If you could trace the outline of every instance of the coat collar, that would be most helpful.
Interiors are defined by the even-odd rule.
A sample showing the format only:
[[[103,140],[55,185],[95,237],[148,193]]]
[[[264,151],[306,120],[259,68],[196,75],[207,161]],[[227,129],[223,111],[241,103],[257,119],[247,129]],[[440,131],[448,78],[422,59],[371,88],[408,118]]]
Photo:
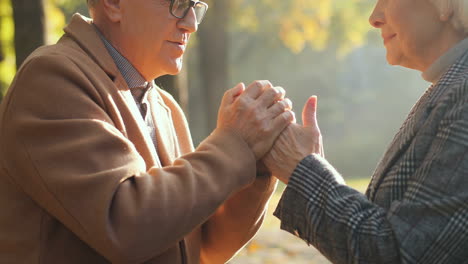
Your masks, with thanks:
[[[93,21],[90,19],[77,13],[73,15],[70,24],[64,28],[65,33],[75,41],[107,74],[113,78],[119,75],[119,71],[112,58],[108,52],[101,39],[95,29],[92,25]]]
[[[135,119],[138,131],[134,132],[138,136],[138,140],[143,142],[144,148],[140,144],[136,144],[138,151],[145,154],[143,156],[148,167],[156,165],[158,167],[172,164],[172,161],[180,155],[176,138],[170,110],[166,105],[161,97],[160,93],[156,86],[150,94],[149,100],[156,130],[156,135],[158,142],[158,149],[156,150],[147,130],[146,125],[135,102],[127,84],[95,28],[92,24],[92,20],[76,13],[72,18],[70,24],[64,29],[66,36],[70,38],[80,46],[110,77],[121,94],[125,99],[130,110]]]

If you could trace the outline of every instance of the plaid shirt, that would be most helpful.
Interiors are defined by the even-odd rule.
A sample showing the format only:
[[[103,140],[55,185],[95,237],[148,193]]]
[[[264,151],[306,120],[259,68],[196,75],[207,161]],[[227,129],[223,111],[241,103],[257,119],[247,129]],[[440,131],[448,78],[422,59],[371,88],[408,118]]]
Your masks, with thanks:
[[[334,263],[468,263],[468,51],[441,77],[438,83],[430,87],[413,108],[378,165],[365,195],[337,182],[337,177],[341,177],[327,161],[316,155],[311,155],[302,160],[295,170],[274,214],[281,220],[281,228],[298,236],[321,251],[326,257]]]

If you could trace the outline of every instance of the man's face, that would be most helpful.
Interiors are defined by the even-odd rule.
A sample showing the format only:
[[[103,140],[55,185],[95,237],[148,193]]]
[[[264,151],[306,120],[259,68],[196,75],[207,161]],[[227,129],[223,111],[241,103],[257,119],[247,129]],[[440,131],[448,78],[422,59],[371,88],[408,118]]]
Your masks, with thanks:
[[[147,80],[150,80],[166,74],[177,74],[181,69],[183,56],[191,33],[197,31],[197,25],[195,15],[192,8],[183,19],[179,19],[171,15],[169,10],[170,4],[170,0],[120,0],[121,17],[120,24],[119,50]]]

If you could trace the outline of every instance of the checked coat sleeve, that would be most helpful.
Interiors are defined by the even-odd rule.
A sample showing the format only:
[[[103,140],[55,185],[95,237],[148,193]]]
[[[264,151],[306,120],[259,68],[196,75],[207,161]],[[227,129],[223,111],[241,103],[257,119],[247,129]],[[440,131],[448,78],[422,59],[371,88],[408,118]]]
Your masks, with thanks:
[[[457,81],[439,85],[429,97],[427,105],[414,115],[406,125],[416,127],[413,133],[407,133],[403,127],[390,147],[392,158],[380,164],[372,181],[366,196],[340,183],[341,176],[326,160],[316,155],[311,155],[302,160],[296,168],[274,214],[281,220],[281,228],[294,234],[315,247],[334,263],[468,263],[468,85],[466,79],[462,78]]]

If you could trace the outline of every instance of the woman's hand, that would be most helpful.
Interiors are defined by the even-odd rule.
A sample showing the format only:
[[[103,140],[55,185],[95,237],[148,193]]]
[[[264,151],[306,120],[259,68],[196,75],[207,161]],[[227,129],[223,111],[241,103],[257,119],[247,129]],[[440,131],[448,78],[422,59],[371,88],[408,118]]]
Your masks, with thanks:
[[[302,116],[304,125],[302,126],[298,124],[291,124],[284,130],[276,141],[270,152],[263,158],[263,162],[275,177],[287,184],[292,173],[300,161],[309,155],[315,153],[324,156],[322,138],[316,117],[317,103],[317,96],[313,96],[308,99],[303,109]]]

